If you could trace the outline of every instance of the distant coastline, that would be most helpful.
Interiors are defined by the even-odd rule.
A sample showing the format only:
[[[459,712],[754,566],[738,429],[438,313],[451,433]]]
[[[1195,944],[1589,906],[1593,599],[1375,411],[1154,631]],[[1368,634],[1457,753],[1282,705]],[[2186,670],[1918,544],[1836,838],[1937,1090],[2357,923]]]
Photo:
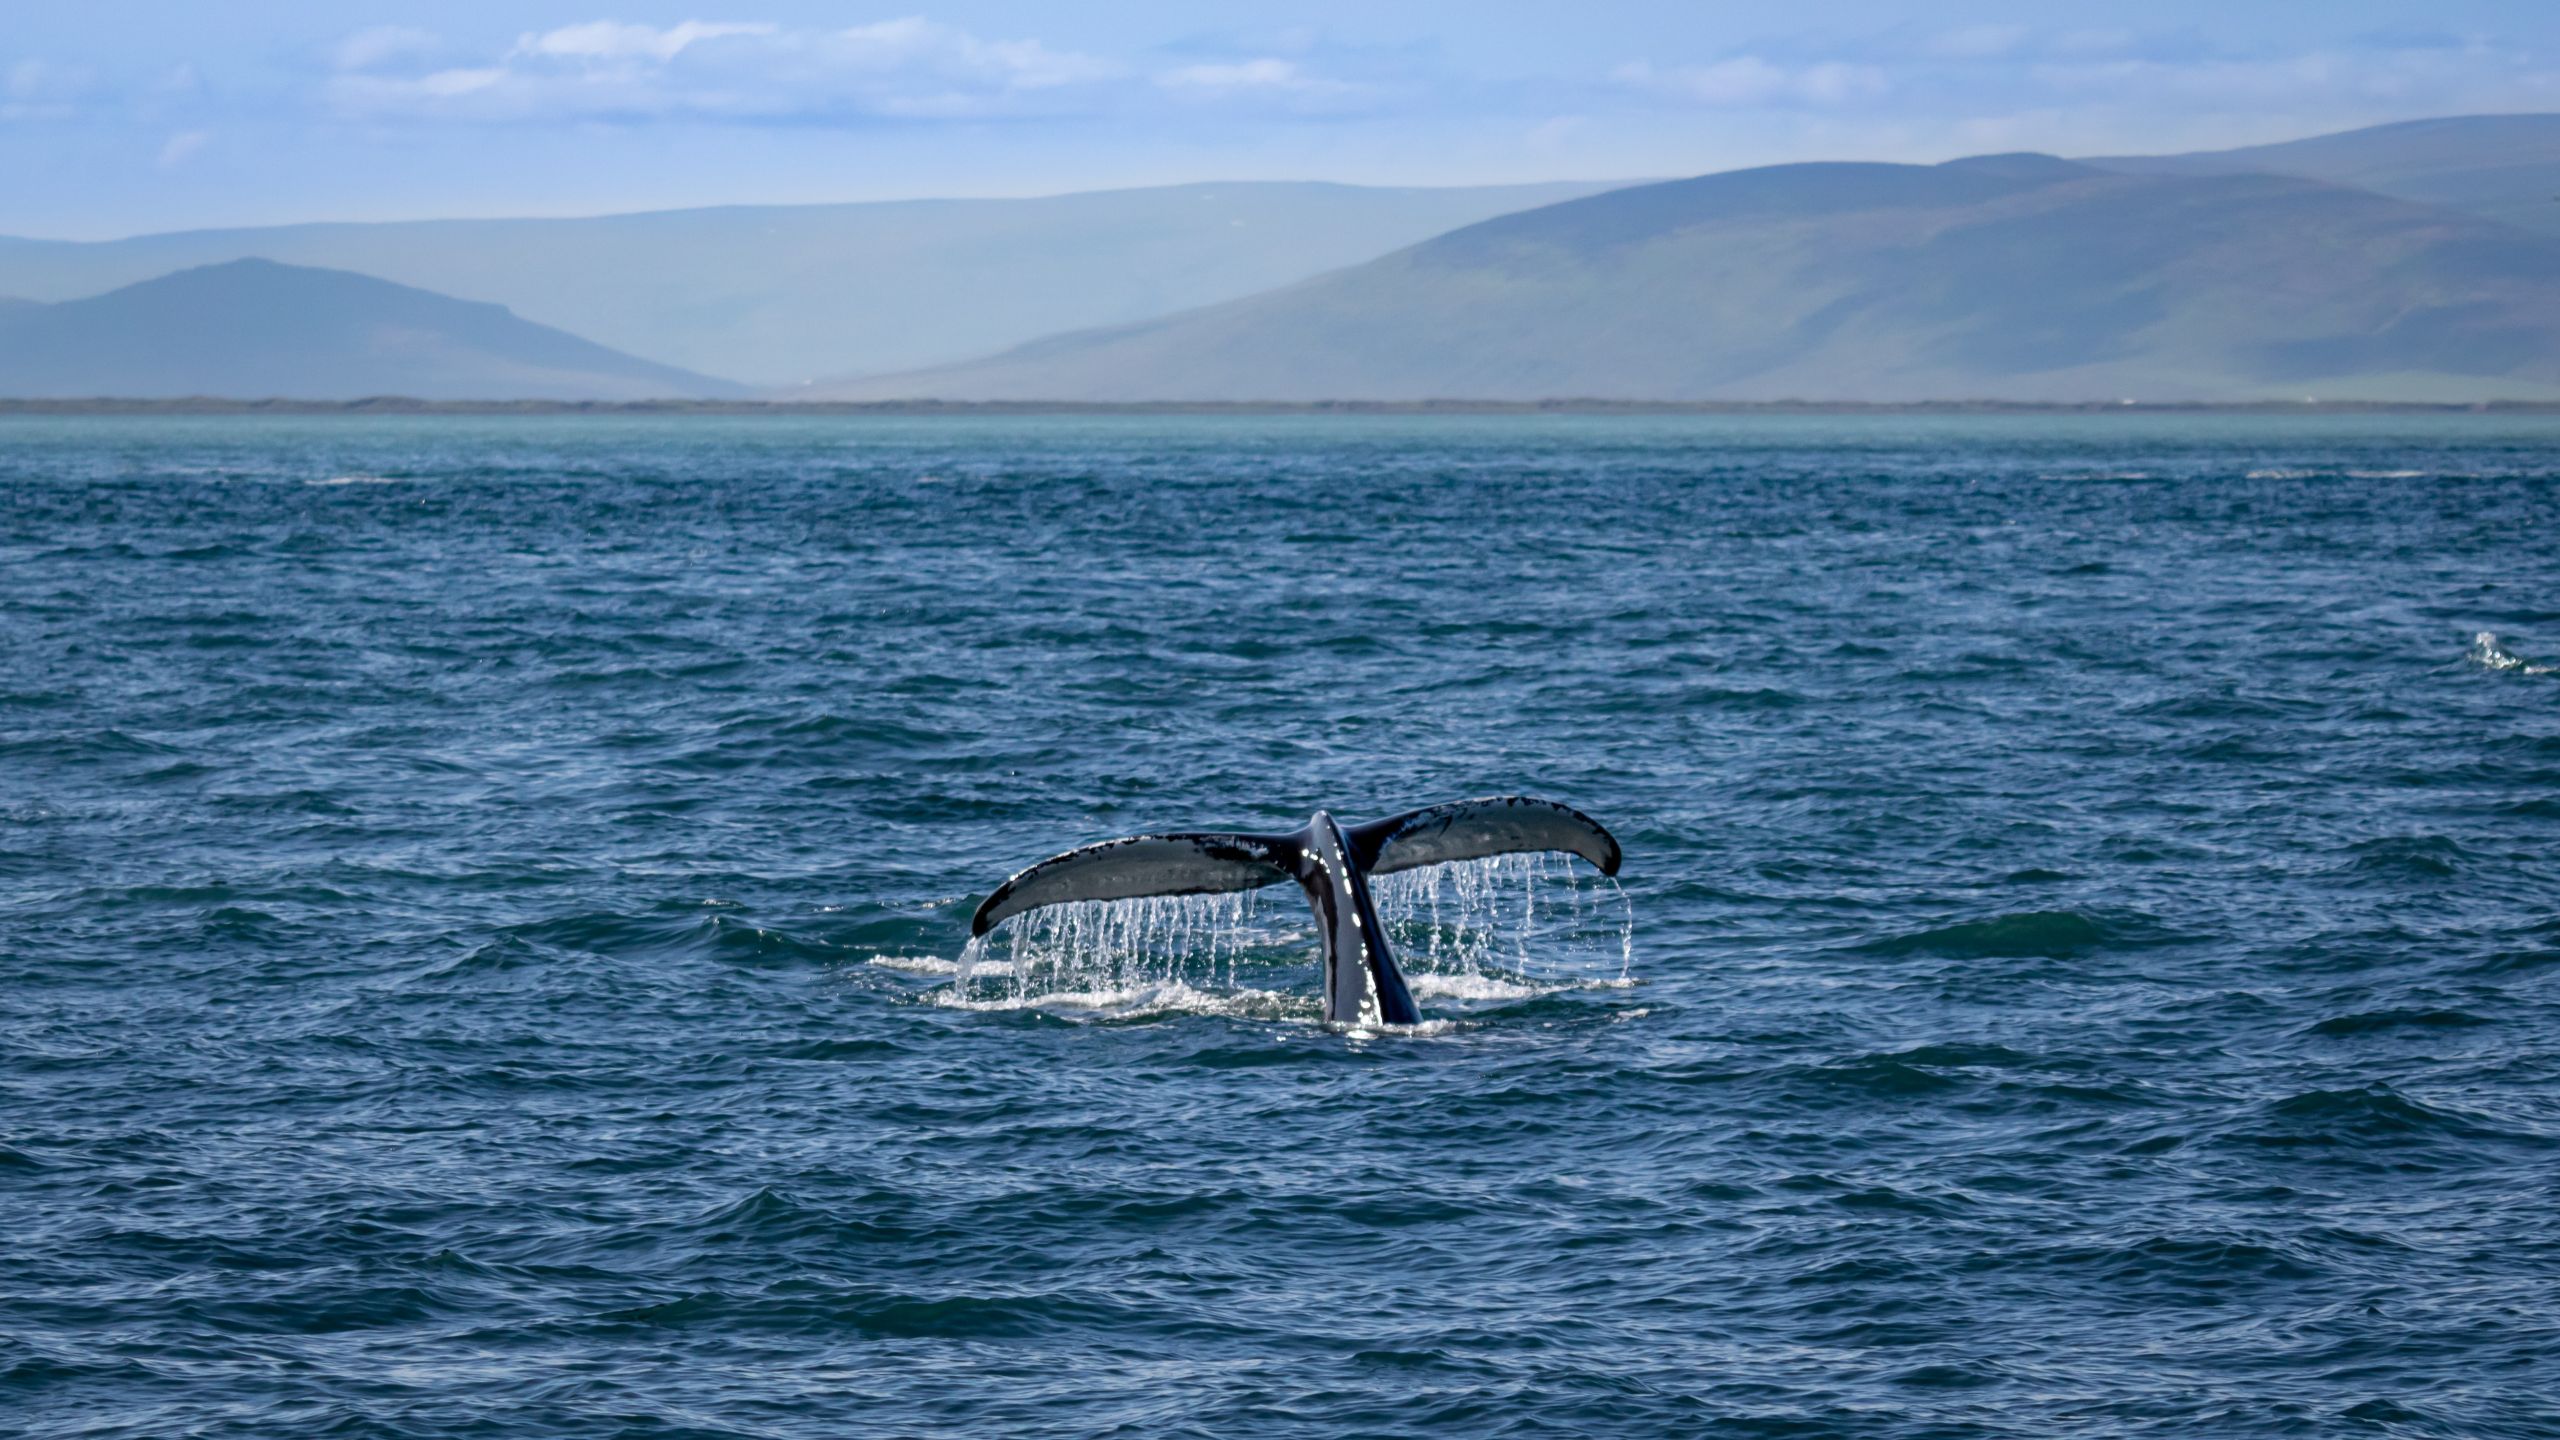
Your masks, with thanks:
[[[1898,402],[1796,401],[1627,401],[1594,399],[1259,402],[821,401],[662,400],[658,401],[432,401],[400,397],[378,397],[344,401],[178,399],[0,399],[0,416],[17,415],[536,415],[813,416],[1326,415],[1830,415],[2231,413],[2236,414],[2560,414],[2560,401],[2418,402],[2414,401],[2048,402],[1973,400]]]

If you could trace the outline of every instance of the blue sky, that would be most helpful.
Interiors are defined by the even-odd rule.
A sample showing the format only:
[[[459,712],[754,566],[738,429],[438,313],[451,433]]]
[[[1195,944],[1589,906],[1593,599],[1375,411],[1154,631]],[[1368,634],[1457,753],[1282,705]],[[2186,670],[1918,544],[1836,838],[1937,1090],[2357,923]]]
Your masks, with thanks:
[[[2219,147],[2432,114],[2560,109],[2560,6],[2545,0],[2419,5],[2343,0],[1978,3],[1933,7],[1837,0],[1749,6],[1701,3],[1213,3],[901,3],[380,0],[328,3],[0,3],[0,234],[84,236],[303,219],[578,213],[737,202],[1024,194],[1199,179],[1308,178],[1407,184],[1669,175],[1804,158],[1932,159],[2019,147],[2078,154]]]

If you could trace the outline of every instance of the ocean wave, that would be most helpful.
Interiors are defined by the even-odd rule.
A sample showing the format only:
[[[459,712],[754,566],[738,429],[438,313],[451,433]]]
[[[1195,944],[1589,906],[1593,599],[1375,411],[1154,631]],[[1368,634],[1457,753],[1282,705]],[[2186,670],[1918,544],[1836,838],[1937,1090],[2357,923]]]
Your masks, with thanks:
[[[2014,913],[1961,922],[1877,939],[1854,947],[1864,952],[1885,955],[1933,955],[1951,958],[2066,958],[2111,946],[2160,943],[2157,927],[2143,921],[2102,919],[2090,914],[2067,910]]]
[[[498,937],[552,949],[621,958],[680,956],[736,962],[773,963],[798,961],[816,964],[834,963],[845,958],[836,946],[721,913],[704,915],[699,905],[650,913],[591,912],[504,927]]]
[[[610,1329],[709,1331],[723,1335],[854,1336],[878,1340],[1020,1340],[1047,1334],[1145,1328],[1151,1316],[1146,1307],[1093,1295],[1062,1291],[1013,1293],[919,1292],[878,1286],[848,1285],[813,1279],[780,1281],[758,1290],[707,1288],[661,1302],[604,1312],[589,1324]]]
[[[1824,1064],[1796,1068],[1791,1075],[1824,1086],[1882,1099],[1896,1100],[1951,1091],[1964,1085],[1964,1079],[1924,1064],[1915,1063],[1897,1054],[1869,1054]]]
[[[2489,1018],[2458,1010],[2399,1008],[2328,1017],[2310,1026],[2307,1033],[2331,1037],[2345,1037],[2408,1029],[2436,1031],[2473,1028],[2493,1024]]]
[[[2232,1132],[2227,1139],[2263,1148],[2330,1147],[2351,1153],[2380,1148],[2447,1141],[2534,1137],[2503,1131],[2483,1118],[2416,1100],[2378,1083],[2355,1088],[2307,1091],[2265,1104],[2258,1115],[2259,1127]]]
[[[2473,857],[2467,850],[2449,837],[2438,835],[2387,836],[2350,845],[2345,870],[2409,879],[2441,879],[2456,876]]]

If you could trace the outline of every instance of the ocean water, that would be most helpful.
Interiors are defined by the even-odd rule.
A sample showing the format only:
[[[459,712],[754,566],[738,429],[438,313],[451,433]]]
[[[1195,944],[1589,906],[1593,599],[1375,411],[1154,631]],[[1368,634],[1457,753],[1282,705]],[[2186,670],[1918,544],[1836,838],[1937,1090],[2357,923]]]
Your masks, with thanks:
[[[2138,416],[1942,418],[7,418],[0,438],[0,1432],[56,1436],[2528,1436],[2560,1427],[2560,418]],[[1055,913],[964,956],[968,912],[1009,871],[1070,844],[1156,827],[1279,826],[1506,791],[1563,798],[1612,825],[1628,856],[1616,885],[1557,860],[1401,878],[1389,902],[1428,1022],[1410,1033],[1321,1025],[1311,930],[1293,893]]]

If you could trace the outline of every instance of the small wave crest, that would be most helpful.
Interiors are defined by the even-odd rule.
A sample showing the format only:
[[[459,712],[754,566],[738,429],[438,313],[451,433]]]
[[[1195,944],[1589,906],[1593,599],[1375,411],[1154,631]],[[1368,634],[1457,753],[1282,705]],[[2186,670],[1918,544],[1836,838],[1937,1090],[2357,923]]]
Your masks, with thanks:
[[[1967,959],[2069,957],[2095,950],[2152,938],[2131,922],[2110,922],[2080,912],[2064,910],[2007,914],[1881,938],[1856,947],[1868,953],[1896,956],[1921,954]]]
[[[2228,1137],[2241,1143],[2273,1148],[2331,1147],[2352,1151],[2454,1140],[2521,1139],[2530,1137],[2503,1132],[2483,1117],[2421,1102],[2378,1082],[2358,1088],[2310,1091],[2275,1100],[2261,1107],[2256,1126]]]
[[[2325,1037],[2353,1037],[2393,1031],[2443,1031],[2474,1028],[2494,1024],[2489,1018],[2464,1011],[2451,1009],[2395,1008],[2334,1016],[2322,1020],[2309,1027],[2308,1033]]]

